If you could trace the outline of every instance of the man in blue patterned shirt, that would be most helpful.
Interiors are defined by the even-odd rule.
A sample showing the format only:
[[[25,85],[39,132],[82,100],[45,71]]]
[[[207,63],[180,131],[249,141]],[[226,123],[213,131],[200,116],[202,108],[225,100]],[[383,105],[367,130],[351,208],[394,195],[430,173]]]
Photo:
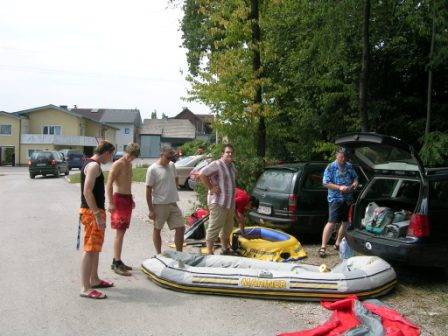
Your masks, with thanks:
[[[351,163],[347,162],[347,151],[343,148],[339,148],[336,154],[336,160],[328,165],[325,170],[323,177],[323,184],[328,190],[329,218],[327,223],[324,228],[322,238],[322,244],[319,250],[319,257],[326,257],[326,250],[327,244],[336,223],[341,223],[334,247],[337,251],[341,241],[345,233],[348,219],[348,215],[350,204],[353,200],[353,192],[358,185],[358,177],[356,172]]]

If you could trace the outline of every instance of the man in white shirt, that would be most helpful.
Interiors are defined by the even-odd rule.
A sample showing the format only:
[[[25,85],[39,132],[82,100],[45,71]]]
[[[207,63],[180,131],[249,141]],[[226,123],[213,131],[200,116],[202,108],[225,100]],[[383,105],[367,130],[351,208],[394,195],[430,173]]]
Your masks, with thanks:
[[[169,228],[175,231],[175,243],[177,251],[182,251],[183,245],[185,228],[182,213],[177,204],[179,198],[177,188],[177,183],[175,166],[172,160],[175,154],[174,150],[169,147],[164,147],[161,152],[159,161],[158,160],[148,168],[146,176],[146,196],[149,212],[149,218],[154,221],[153,240],[155,248],[159,255],[161,252],[161,230],[166,222]]]

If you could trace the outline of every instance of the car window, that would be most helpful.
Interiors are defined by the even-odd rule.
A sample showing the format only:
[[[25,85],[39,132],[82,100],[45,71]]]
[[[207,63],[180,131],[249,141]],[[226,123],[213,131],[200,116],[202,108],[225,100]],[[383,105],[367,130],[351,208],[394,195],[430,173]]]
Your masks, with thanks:
[[[194,163],[194,161],[197,161],[198,157],[196,156],[188,156],[186,157],[181,159],[176,162],[176,166],[188,166]]]
[[[448,210],[448,180],[443,180],[445,181],[439,181],[431,182],[430,185],[430,208],[433,210]]]
[[[52,154],[49,152],[34,152],[31,158],[34,159],[52,159]]]
[[[278,169],[268,169],[261,175],[257,182],[256,187],[257,188],[262,190],[275,192],[282,193],[291,193],[294,188],[293,183],[294,172],[288,170]]]
[[[322,183],[323,176],[324,170],[322,167],[317,167],[307,172],[304,183],[304,188],[307,189],[325,189],[325,188]]]
[[[419,196],[420,182],[415,180],[393,179],[375,179],[371,184],[366,192],[365,198],[370,199],[384,198],[395,199],[405,202],[413,203],[417,202]]]

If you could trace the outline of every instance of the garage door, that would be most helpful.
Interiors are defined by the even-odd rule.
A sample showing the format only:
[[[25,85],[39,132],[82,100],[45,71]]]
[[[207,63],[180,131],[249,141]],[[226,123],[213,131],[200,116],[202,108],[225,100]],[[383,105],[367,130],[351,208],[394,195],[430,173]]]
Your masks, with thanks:
[[[160,156],[160,136],[156,135],[141,135],[140,140],[142,141],[140,142],[141,148],[141,157],[146,158],[155,158]]]

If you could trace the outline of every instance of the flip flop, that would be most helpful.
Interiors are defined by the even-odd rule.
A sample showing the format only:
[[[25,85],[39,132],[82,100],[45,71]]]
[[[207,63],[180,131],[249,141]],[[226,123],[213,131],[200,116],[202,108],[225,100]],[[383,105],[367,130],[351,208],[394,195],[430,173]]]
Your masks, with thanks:
[[[93,289],[86,293],[80,293],[80,297],[88,298],[93,299],[103,299],[107,298],[107,296],[106,294]]]
[[[112,282],[104,281],[106,280],[101,280],[99,284],[91,286],[91,288],[105,288],[114,287],[114,284]]]
[[[324,258],[325,258],[327,254],[326,253],[326,248],[322,247],[318,250],[319,257]]]

